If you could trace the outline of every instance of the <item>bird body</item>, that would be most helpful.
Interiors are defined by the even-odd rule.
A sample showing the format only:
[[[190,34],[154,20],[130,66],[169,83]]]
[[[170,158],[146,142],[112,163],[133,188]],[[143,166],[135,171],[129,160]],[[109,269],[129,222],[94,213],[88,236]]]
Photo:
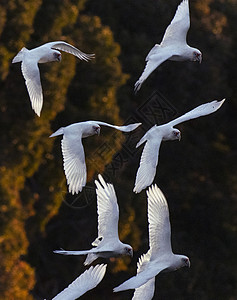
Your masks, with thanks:
[[[165,124],[159,126],[155,125],[145,133],[145,134],[137,144],[136,147],[138,148],[141,144],[145,143],[145,145],[142,153],[139,167],[136,175],[135,186],[133,190],[136,194],[140,192],[147,187],[151,185],[154,179],[156,172],[157,164],[158,166],[159,149],[162,141],[175,140],[181,140],[181,132],[177,129],[173,127],[180,123],[196,118],[210,114],[214,112],[219,109],[226,99],[224,99],[220,101],[214,101],[207,103],[201,105],[197,107],[183,115]]]
[[[119,210],[116,196],[114,188],[112,184],[107,184],[101,175],[98,175],[99,181],[96,180],[95,183],[97,187],[96,191],[97,195],[97,201],[98,223],[98,236],[92,244],[93,248],[89,250],[81,251],[77,251],[57,250],[53,252],[55,253],[67,255],[88,255],[84,263],[86,265],[91,263],[99,257],[107,258],[112,257],[116,257],[122,255],[133,255],[133,251],[131,246],[123,243],[119,240],[118,231]]]
[[[129,279],[113,290],[116,292],[131,289],[136,289],[133,299],[146,299],[141,296],[146,295],[148,287],[154,289],[155,276],[161,272],[169,272],[177,270],[182,267],[186,266],[190,267],[190,262],[188,256],[174,254],[171,245],[171,230],[170,226],[168,204],[163,194],[157,185],[153,185],[147,190],[148,206],[149,238],[149,245],[150,247],[147,253],[141,257],[138,263],[138,270],[137,275]]]
[[[87,61],[94,57],[94,54],[88,54],[84,53],[75,47],[65,42],[61,41],[57,41],[55,42],[50,42],[42,45],[33,49],[29,50],[27,48],[23,47],[19,53],[13,58],[12,63],[22,62],[21,66],[22,72],[27,88],[30,98],[32,108],[39,117],[41,112],[43,102],[43,95],[38,64],[56,61],[61,61],[61,54],[59,50],[69,53],[79,58],[79,59]]]
[[[84,150],[82,142],[82,138],[85,138],[96,134],[99,135],[100,133],[100,125],[106,126],[125,132],[129,132],[136,129],[142,123],[137,123],[121,126],[112,125],[104,122],[98,121],[86,121],[72,124],[66,127],[62,127],[55,132],[49,137],[54,137],[60,135],[64,135],[61,143],[63,158],[63,164],[67,182],[69,186],[69,190],[72,194],[80,192],[86,184],[87,175]]]
[[[146,57],[145,61],[147,62],[144,70],[142,74],[138,80],[135,84],[135,93],[140,89],[142,84],[155,69],[166,60],[179,61],[196,61],[201,62],[202,58],[202,53],[196,48],[189,46],[186,41],[186,37],[188,30],[190,26],[189,5],[188,0],[183,0],[177,9],[174,17],[172,21],[166,30],[161,43],[154,46],[150,51]]]

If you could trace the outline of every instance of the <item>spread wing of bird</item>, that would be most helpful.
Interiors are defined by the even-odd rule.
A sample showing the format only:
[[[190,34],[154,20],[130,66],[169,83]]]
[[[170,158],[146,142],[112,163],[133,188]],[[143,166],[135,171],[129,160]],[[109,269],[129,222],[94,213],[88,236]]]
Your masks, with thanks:
[[[132,300],[150,300],[153,298],[155,289],[155,277],[153,277],[144,284],[137,288],[135,290]],[[139,273],[143,270],[144,270],[146,265],[149,261],[150,259],[151,251],[150,250],[145,254],[144,254],[140,257],[138,262],[137,265],[137,273]]]
[[[82,190],[82,189],[86,184],[87,173],[86,168],[84,148],[83,147],[81,137],[82,139],[82,133],[77,132],[76,134],[68,134],[64,132],[63,138],[61,142],[63,158],[65,174],[66,176],[67,182],[69,186],[69,190],[72,194],[77,193]]]
[[[172,253],[171,244],[171,232],[168,206],[165,197],[161,191],[156,185],[152,185],[147,191],[148,203],[148,211],[149,233],[149,240],[151,255],[151,260],[163,255],[166,254]]]
[[[164,35],[161,45],[164,46],[169,45],[173,43],[181,43],[186,44],[186,36],[190,26],[189,5],[189,4],[188,0],[183,0],[180,4],[177,9],[174,17],[170,24],[167,28]]]
[[[97,265],[94,267],[92,266],[82,274],[75,280],[66,288],[52,299],[53,300],[74,300],[81,296],[88,291],[94,288],[100,283],[103,278],[105,274],[107,265],[106,265],[100,264],[102,265]]]
[[[226,99],[224,99],[220,101],[214,100],[214,101],[203,104],[197,107],[181,116],[168,123],[169,124],[172,126],[174,126],[183,122],[193,119],[203,116],[208,115],[216,111],[221,107],[225,100]]]
[[[40,78],[40,74],[38,66],[38,59],[30,59],[26,57],[25,57],[21,65],[22,73],[24,77],[26,86],[29,94],[32,107],[32,108],[38,116],[40,116],[41,108],[42,110],[43,100],[43,96],[41,83]]]
[[[99,181],[95,180],[96,187],[97,201],[98,223],[98,238],[102,237],[106,239],[119,239],[118,234],[119,209],[117,202],[117,199],[113,185],[106,183],[101,175],[99,173],[98,177]],[[95,245],[96,241],[92,244],[97,246],[99,244]]]
[[[117,287],[115,287],[113,291],[116,292],[117,292],[130,289],[134,289],[138,288],[146,283],[151,279],[153,278],[159,273],[167,267],[167,263],[163,262],[161,262],[154,264],[149,262],[149,264],[147,264],[145,269],[137,274],[137,275],[132,277]]]
[[[114,293],[115,292],[121,291],[129,289],[136,289],[140,287],[155,277],[158,273],[167,268],[167,260],[161,260],[157,261],[157,257],[161,257],[166,254],[172,253],[171,248],[171,243],[170,238],[171,232],[170,227],[168,206],[165,198],[163,194],[159,188],[155,184],[147,190],[148,202],[148,211],[149,233],[150,248],[148,252],[147,257],[141,259],[139,266],[139,270],[136,276],[129,279],[114,289]],[[154,259],[156,262],[154,264]]]
[[[134,130],[143,123],[137,123],[121,126],[112,125],[108,123],[100,121],[92,121],[96,123],[96,124],[103,125],[109,127],[125,132],[130,132]]]
[[[153,137],[149,136],[149,139],[144,138],[145,136],[140,140],[146,141],[146,143],[143,150],[140,161],[140,165],[139,167],[136,175],[135,186],[133,190],[136,194],[140,192],[148,186],[151,185],[154,179],[156,173],[156,169],[158,162],[159,150],[162,139],[162,135],[157,134]],[[137,148],[141,144],[140,142],[137,144]]]
[[[158,66],[171,57],[174,53],[168,49],[164,48],[157,44],[150,50],[150,51],[147,56],[146,59],[147,62],[143,72],[140,77],[135,84],[134,91],[137,92],[141,87],[141,86],[143,83],[148,77]]]
[[[87,54],[83,52],[75,47],[65,42],[61,41],[55,41],[57,42],[53,42],[49,43],[52,49],[60,50],[71,54],[79,58],[79,59],[87,61],[95,57],[95,54]]]

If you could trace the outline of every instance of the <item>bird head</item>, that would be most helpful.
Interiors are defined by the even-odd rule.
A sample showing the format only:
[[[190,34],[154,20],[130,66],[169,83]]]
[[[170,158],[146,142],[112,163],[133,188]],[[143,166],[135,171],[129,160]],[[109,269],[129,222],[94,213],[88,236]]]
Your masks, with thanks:
[[[98,125],[94,125],[92,126],[94,133],[95,134],[100,135],[100,126]]]
[[[125,245],[124,249],[123,253],[124,252],[123,254],[125,255],[129,255],[129,256],[133,257],[133,250],[131,246],[129,245]]]
[[[181,138],[181,132],[177,129],[174,128],[171,133],[170,138],[169,136],[169,140],[177,140],[177,138],[180,142]]]
[[[61,59],[61,53],[60,52],[55,50],[53,53],[54,61],[59,61],[60,63]]]
[[[202,53],[197,49],[196,48],[193,52],[192,60],[194,61],[198,61],[200,64],[202,61]]]
[[[190,269],[190,261],[188,257],[186,256],[181,256],[181,265],[182,263],[181,267],[189,267]]]

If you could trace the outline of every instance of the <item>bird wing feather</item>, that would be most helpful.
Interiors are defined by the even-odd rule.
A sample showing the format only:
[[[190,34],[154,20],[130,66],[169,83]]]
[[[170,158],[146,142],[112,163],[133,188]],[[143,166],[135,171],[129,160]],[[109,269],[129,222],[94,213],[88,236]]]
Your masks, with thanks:
[[[107,265],[100,264],[102,265],[97,265],[94,267],[92,266],[71,283],[71,284],[52,299],[53,300],[72,300],[76,299],[88,291],[94,288],[100,283],[103,278],[105,274]]]
[[[86,184],[87,173],[86,168],[84,148],[83,147],[81,137],[82,139],[82,133],[77,132],[77,134],[68,134],[65,132],[61,143],[62,149],[63,158],[65,174],[67,179],[67,182],[69,186],[69,190],[72,194],[77,193],[82,190],[82,189]]]
[[[161,45],[164,46],[169,45],[174,43],[178,43],[186,44],[186,37],[190,26],[189,5],[189,4],[188,0],[183,0],[178,7],[176,11],[175,15],[170,24],[167,28],[164,35]]]
[[[87,61],[93,58],[94,58],[95,55],[93,54],[87,54],[83,52],[75,47],[65,42],[61,41],[57,41],[55,42],[51,42],[50,45],[52,49],[60,50],[71,54],[79,58],[79,59]]]
[[[141,86],[143,83],[148,77],[158,66],[171,57],[174,53],[168,49],[163,48],[158,45],[155,45],[150,51],[147,56],[146,59],[147,62],[143,72],[140,77],[135,84],[134,89],[135,93],[136,92],[141,88]]]
[[[146,143],[145,145],[141,156],[140,165],[136,175],[135,186],[133,190],[136,193],[138,193],[144,189],[148,186],[151,185],[154,179],[156,173],[156,169],[158,162],[159,150],[162,139],[162,135],[158,135],[155,137],[147,139]]]
[[[95,180],[96,187],[97,201],[98,223],[98,237],[102,236],[103,238],[110,239],[118,239],[118,231],[119,211],[119,207],[118,207],[116,194],[113,185],[106,183],[101,175],[99,173],[98,177],[99,181]]]
[[[108,126],[109,127],[125,132],[130,132],[134,130],[143,123],[137,123],[121,126],[112,125],[108,123],[100,121],[92,121],[100,125]]]
[[[118,287],[114,288],[114,292],[117,292],[130,289],[134,289],[138,288],[146,283],[151,279],[153,278],[164,269],[168,266],[165,265],[167,264],[162,262],[161,263],[151,264],[147,265],[146,269],[124,282],[120,285]]]
[[[156,258],[165,254],[172,253],[171,244],[171,232],[168,206],[165,197],[161,191],[156,185],[152,185],[147,191],[148,203],[148,211],[149,233],[149,242],[151,253],[151,260]]]
[[[40,78],[40,74],[38,66],[38,60],[36,59],[29,59],[25,57],[21,65],[22,73],[24,77],[26,86],[29,94],[32,107],[32,108],[39,117],[41,112],[41,111],[43,103],[43,95],[41,83]]]
[[[169,124],[172,126],[174,126],[183,122],[193,119],[203,116],[208,115],[216,111],[221,107],[225,100],[226,99],[224,99],[220,101],[214,100],[214,101],[203,104],[197,107],[181,116],[168,123]]]
[[[144,284],[137,288],[135,290],[132,300],[150,300],[153,298],[155,289],[155,277],[153,277]],[[151,253],[150,249],[146,254],[144,254],[140,257],[138,262],[137,265],[137,273],[143,272],[141,271],[145,269],[145,267],[150,259]]]

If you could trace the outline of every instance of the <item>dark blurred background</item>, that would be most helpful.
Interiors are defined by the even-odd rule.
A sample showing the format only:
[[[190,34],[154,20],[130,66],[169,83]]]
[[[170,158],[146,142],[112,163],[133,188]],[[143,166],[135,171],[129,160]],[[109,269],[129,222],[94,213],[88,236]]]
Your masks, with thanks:
[[[132,192],[142,147],[135,151],[135,146],[142,134],[154,124],[168,121],[205,102],[227,98],[223,106],[217,113],[176,126],[182,131],[182,142],[168,142],[161,145],[159,166],[155,181],[167,197],[170,211],[173,251],[190,257],[191,268],[158,275],[154,299],[199,300],[237,300],[237,263],[236,258],[237,234],[237,173],[236,169],[237,149],[237,88],[236,84],[237,56],[237,0],[190,0],[191,27],[187,38],[189,45],[199,48],[203,54],[203,64],[187,62],[165,62],[147,79],[136,96],[133,91],[134,84],[141,74],[145,65],[144,59],[155,43],[160,43],[165,30],[172,19],[180,0],[146,0],[127,1],[123,0],[2,0],[0,4],[0,239],[0,299],[51,299],[85,270],[83,263],[85,256],[70,257],[53,254],[53,250],[63,248],[70,250],[89,249],[97,233],[97,218],[94,182],[99,172],[115,185],[120,209],[119,235],[122,241],[131,244],[135,250],[133,260],[127,257],[108,260],[98,259],[96,263],[108,263],[107,273],[98,287],[84,295],[80,299],[132,299],[133,290],[114,294],[111,289],[135,274],[137,258],[148,250],[147,207],[145,190],[136,195]],[[90,119],[108,122],[119,125],[131,122],[143,122],[143,126],[131,135],[124,135],[103,126],[100,137],[91,137],[84,140],[88,173],[88,184],[81,194],[73,197],[68,194],[63,170],[59,138],[49,139],[49,135],[60,127]],[[40,64],[44,101],[41,117],[37,117],[31,107],[19,64],[11,64],[12,59],[22,47],[33,48],[47,42],[63,40],[88,53],[95,53],[97,58],[87,63],[65,53],[61,63]]]

